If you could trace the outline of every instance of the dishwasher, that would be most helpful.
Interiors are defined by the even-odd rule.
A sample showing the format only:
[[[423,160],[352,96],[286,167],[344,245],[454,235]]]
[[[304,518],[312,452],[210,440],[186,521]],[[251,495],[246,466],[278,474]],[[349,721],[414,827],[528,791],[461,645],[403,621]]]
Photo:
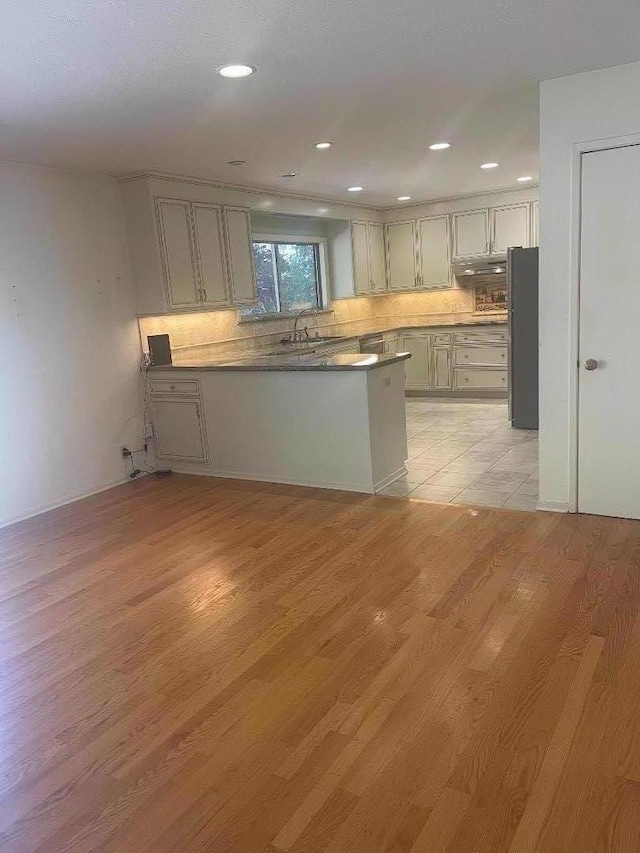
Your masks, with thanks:
[[[378,335],[372,336],[360,340],[360,353],[365,354],[376,354],[380,355],[385,353],[385,341],[383,335]]]

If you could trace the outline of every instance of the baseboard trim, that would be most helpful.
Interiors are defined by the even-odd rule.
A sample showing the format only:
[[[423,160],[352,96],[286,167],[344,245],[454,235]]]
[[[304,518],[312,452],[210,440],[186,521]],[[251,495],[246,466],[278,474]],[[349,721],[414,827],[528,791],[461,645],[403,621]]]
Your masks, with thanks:
[[[406,475],[408,472],[406,464],[385,478],[374,485],[374,492],[377,493],[383,490],[401,477]]]
[[[176,473],[224,479],[231,479],[288,485],[341,491],[354,492],[365,494],[373,494],[373,486],[319,481],[307,481],[276,477],[217,470],[214,472],[210,470],[202,471],[172,465],[171,470]]]
[[[538,501],[535,509],[542,511],[546,511],[560,513],[569,513],[569,506],[567,502],[549,501]]]
[[[68,496],[59,501],[46,505],[43,507],[17,516],[5,521],[0,521],[0,530],[4,529],[13,525],[39,516],[59,508],[98,494],[124,484],[131,481],[130,476],[125,476],[110,481],[93,490]],[[146,472],[142,472],[139,477],[146,476]]]

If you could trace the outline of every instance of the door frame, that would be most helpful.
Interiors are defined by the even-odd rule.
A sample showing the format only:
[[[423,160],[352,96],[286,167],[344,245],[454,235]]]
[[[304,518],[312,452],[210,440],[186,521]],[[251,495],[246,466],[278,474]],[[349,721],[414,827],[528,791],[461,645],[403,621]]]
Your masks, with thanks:
[[[613,149],[640,145],[640,133],[587,141],[573,144],[571,155],[571,217],[570,240],[569,367],[569,489],[568,512],[578,513],[579,483],[579,402],[580,374],[579,361],[581,256],[582,216],[582,159],[584,154]]]

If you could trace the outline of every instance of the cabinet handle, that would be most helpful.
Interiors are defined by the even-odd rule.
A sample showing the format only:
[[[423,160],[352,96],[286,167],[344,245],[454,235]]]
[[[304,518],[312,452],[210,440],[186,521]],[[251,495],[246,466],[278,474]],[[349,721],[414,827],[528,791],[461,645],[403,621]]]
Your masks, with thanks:
[[[208,301],[207,293],[206,288],[204,288],[202,289],[203,295],[203,301],[206,302]]]

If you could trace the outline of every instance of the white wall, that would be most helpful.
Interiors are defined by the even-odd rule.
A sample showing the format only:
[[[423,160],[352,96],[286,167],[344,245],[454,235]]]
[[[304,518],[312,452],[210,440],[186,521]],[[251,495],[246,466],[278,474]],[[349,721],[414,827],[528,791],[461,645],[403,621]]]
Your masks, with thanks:
[[[131,291],[119,189],[116,180],[98,175],[2,162],[0,172],[0,526],[126,479],[127,471],[118,451],[122,444],[140,443],[139,346]]]
[[[577,274],[573,241],[572,215],[576,220],[580,193],[579,176],[574,169],[574,146],[640,133],[640,62],[549,81],[541,83],[540,287],[540,505],[559,509],[566,508],[574,497],[573,478],[570,474],[573,424],[572,409],[575,401],[576,353],[572,319],[575,315]]]

